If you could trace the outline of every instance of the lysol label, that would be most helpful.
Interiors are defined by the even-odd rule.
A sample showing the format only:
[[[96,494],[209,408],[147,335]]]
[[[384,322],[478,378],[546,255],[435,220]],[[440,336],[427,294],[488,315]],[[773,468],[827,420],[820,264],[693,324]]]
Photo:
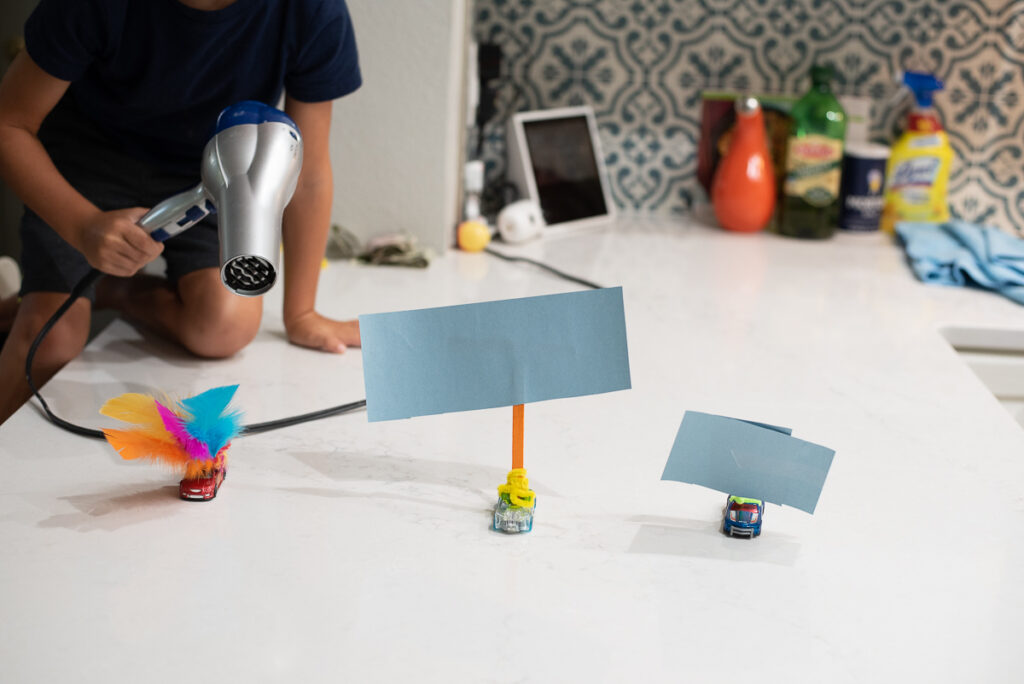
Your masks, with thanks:
[[[931,186],[936,178],[940,163],[940,159],[936,157],[921,157],[905,161],[895,167],[889,186],[894,189],[909,186]]]

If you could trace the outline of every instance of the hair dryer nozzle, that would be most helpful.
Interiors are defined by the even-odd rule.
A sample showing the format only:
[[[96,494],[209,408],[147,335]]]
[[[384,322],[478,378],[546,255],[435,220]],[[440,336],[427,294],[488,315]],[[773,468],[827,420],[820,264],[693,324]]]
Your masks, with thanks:
[[[262,257],[258,256],[238,256],[225,263],[221,271],[223,283],[235,293],[246,296],[257,296],[271,290],[276,280],[276,271],[274,265]]]

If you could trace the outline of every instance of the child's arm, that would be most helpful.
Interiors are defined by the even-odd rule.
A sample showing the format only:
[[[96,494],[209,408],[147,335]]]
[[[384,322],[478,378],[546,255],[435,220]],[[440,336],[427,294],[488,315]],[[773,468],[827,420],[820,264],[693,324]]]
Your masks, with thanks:
[[[295,192],[283,216],[284,273],[285,277],[284,320],[289,340],[295,344],[331,352],[343,352],[346,346],[360,346],[358,321],[338,321],[321,316],[314,309],[321,262],[324,255],[329,227],[333,192],[333,180],[328,147],[332,106],[330,101],[311,103],[300,102],[289,97],[286,101],[286,113],[296,122],[303,137],[303,165]]]
[[[0,174],[21,200],[70,244],[81,252],[93,266],[104,272],[120,276],[129,276],[161,253],[163,246],[153,240],[135,223],[146,211],[143,207],[103,213],[72,187],[56,168],[36,134],[43,121],[67,90],[69,82],[55,78],[38,66],[23,50],[12,63],[0,84]]]

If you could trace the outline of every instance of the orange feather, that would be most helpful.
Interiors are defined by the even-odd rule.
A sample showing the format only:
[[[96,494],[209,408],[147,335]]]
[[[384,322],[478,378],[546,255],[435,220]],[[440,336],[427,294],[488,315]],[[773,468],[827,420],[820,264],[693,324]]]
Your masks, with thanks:
[[[150,434],[135,430],[121,430],[105,429],[104,435],[113,448],[126,460],[132,460],[141,458],[168,465],[180,470],[186,467],[190,460],[187,451],[174,442],[154,437]]]

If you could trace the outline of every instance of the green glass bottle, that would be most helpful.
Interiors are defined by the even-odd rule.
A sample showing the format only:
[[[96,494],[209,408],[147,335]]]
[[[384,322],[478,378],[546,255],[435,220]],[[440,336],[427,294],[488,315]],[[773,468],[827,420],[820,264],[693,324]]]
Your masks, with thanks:
[[[787,146],[786,169],[778,232],[793,237],[819,239],[832,237],[838,224],[840,176],[846,125],[845,112],[829,87],[834,73],[829,66],[814,66],[811,70],[812,88],[791,109],[792,122]]]

